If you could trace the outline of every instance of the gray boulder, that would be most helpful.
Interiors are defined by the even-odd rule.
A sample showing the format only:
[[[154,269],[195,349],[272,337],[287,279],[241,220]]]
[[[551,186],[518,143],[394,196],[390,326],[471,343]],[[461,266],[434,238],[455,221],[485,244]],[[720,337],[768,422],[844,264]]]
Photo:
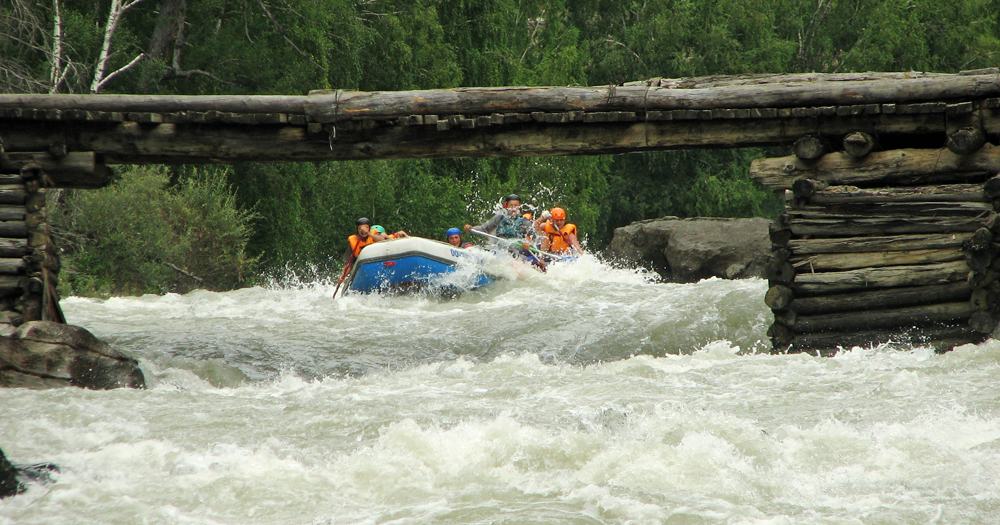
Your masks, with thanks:
[[[674,282],[693,282],[712,276],[731,279],[762,276],[765,268],[772,258],[768,227],[771,221],[763,218],[739,219],[715,218],[702,218],[680,219],[675,217],[639,221],[615,230],[613,239],[604,253],[605,258],[632,266],[643,266],[658,273],[663,279]]]
[[[47,321],[32,321],[15,328],[9,325],[0,325],[0,386],[33,388],[38,389],[69,386],[75,386],[93,389],[107,389],[124,387],[145,388],[144,378],[136,360],[113,349],[84,328]]]

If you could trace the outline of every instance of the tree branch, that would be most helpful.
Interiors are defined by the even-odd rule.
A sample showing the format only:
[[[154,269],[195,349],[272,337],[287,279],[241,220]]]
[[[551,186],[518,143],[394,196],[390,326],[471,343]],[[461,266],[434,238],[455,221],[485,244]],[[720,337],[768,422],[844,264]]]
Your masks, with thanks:
[[[268,9],[262,0],[256,0],[257,4],[259,5],[273,25],[279,32],[287,43],[304,58],[305,58],[319,68],[322,69],[322,66],[311,57],[299,48],[291,39],[286,31]]]
[[[141,53],[132,60],[132,61],[105,77],[96,87],[91,89],[93,93],[97,93],[105,84],[111,80],[116,76],[121,73],[126,71],[137,64],[139,62],[145,57],[145,53]]]

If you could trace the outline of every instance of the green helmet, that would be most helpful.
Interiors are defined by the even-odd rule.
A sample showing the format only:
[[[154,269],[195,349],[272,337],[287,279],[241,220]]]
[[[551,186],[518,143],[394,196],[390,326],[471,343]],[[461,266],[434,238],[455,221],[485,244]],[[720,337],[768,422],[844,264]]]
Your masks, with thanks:
[[[385,228],[380,225],[376,225],[371,227],[371,230],[378,233],[383,234],[385,234]]]

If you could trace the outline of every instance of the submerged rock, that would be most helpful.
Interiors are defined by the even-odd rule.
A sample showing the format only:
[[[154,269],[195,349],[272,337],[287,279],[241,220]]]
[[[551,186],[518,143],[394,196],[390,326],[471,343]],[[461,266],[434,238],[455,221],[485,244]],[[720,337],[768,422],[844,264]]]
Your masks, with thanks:
[[[613,239],[603,254],[607,257],[629,265],[643,266],[655,271],[666,280],[676,282],[694,282],[711,276],[732,279],[761,276],[771,257],[771,245],[768,233],[769,220],[762,218],[741,219],[707,218],[680,219],[675,217],[639,221],[615,230]]]
[[[0,325],[0,386],[33,388],[38,389],[73,386],[95,389],[107,389],[124,387],[145,388],[144,378],[136,360],[113,349],[84,328],[47,321],[32,321],[15,328],[9,325]]]
[[[17,494],[23,491],[24,487],[17,478],[18,471],[7,459],[1,449],[0,452],[0,499]]]

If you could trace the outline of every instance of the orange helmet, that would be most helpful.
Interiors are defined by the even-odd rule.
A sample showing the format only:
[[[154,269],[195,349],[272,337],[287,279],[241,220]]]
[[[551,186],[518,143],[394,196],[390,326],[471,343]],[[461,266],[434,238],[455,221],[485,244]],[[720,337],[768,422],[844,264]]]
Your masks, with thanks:
[[[554,220],[566,220],[566,214],[565,210],[559,207],[555,207],[550,210],[551,218]]]

